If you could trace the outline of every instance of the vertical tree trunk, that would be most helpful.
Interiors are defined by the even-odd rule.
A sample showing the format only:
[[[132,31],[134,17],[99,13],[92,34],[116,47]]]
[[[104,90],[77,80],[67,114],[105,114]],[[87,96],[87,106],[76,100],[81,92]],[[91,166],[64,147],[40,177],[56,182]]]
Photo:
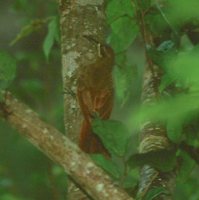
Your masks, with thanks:
[[[149,47],[154,47],[154,36],[149,30],[148,24],[145,21],[145,12],[142,7],[140,0],[135,0],[134,5],[137,11],[137,18],[140,29],[146,49],[146,59],[147,61],[143,77],[142,102],[144,104],[149,106],[154,104],[154,102],[158,99],[160,95],[158,87],[159,88],[161,77],[161,72],[159,66],[155,65],[148,55],[147,51]],[[176,176],[174,171],[166,173],[161,172],[148,165],[142,167],[140,175],[140,180],[138,192],[138,199],[142,199],[146,194],[147,192],[155,187],[163,187],[168,191],[168,195],[162,194],[155,198],[157,200],[171,200],[172,198],[173,191],[175,187],[175,182]],[[141,133],[140,149],[140,153],[144,153],[157,150],[164,149],[169,149],[172,145],[167,137],[166,128],[164,124],[155,123],[148,121],[143,125]]]
[[[146,164],[141,170],[140,183],[139,185],[138,196],[141,200],[149,190],[155,187],[163,187],[168,191],[168,195],[160,195],[154,199],[159,200],[168,200],[172,199],[172,196],[175,185],[175,172],[173,171],[166,173],[161,172]],[[172,144],[169,141],[166,134],[166,129],[165,125],[154,123],[149,121],[144,124],[142,129],[141,136],[140,149],[140,153],[145,153],[150,151],[154,151],[162,149],[166,149],[170,148]],[[158,89],[161,77],[159,69],[157,66],[153,65],[154,66],[148,66],[145,68],[143,88],[142,97],[143,103],[148,105],[153,104],[153,101],[159,97]]]
[[[63,78],[64,98],[64,120],[65,128],[67,136],[75,142],[78,143],[78,139],[79,135],[74,135],[74,133],[79,133],[82,120],[82,118],[76,96],[76,83],[79,70],[82,70],[83,67],[93,62],[97,54],[97,50],[96,46],[91,46],[87,40],[82,36],[89,35],[100,40],[98,41],[103,41],[105,37],[105,17],[104,8],[105,0],[60,0],[59,4],[61,17],[60,21],[61,29],[61,38],[62,60],[62,74]],[[77,187],[73,184],[69,184],[68,199],[73,200],[88,199],[88,197],[82,194]]]

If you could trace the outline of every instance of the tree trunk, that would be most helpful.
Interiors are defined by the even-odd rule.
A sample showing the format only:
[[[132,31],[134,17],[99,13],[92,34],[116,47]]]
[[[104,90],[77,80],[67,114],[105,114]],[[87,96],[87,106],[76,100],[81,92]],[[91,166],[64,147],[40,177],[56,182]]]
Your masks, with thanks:
[[[79,70],[85,66],[93,62],[97,54],[97,50],[96,46],[91,46],[87,40],[85,39],[84,35],[88,35],[93,37],[102,42],[105,37],[105,16],[104,9],[105,5],[105,0],[61,0],[59,5],[61,18],[60,20],[61,30],[61,38],[62,60],[62,74],[63,78],[64,98],[64,121],[66,133],[69,138],[77,144],[80,130],[80,126],[82,122],[82,117],[76,96],[77,89],[76,85],[77,77]],[[69,184],[68,198],[71,200],[81,200],[88,199],[74,184],[70,183]]]
[[[166,173],[161,172],[148,165],[142,166],[141,172],[139,188],[138,192],[138,196],[141,200],[149,190],[155,187],[163,187],[168,191],[168,195],[160,195],[154,199],[159,200],[168,200],[172,199],[173,191],[175,187],[175,177],[176,179],[175,171],[173,171]],[[166,133],[166,128],[164,125],[148,121],[148,122],[144,124],[141,132],[140,153],[144,153],[158,150],[163,149],[167,149],[171,148],[171,144],[168,139]],[[147,66],[145,70],[142,96],[143,104],[147,104],[149,106],[153,104],[154,100],[158,98],[159,94],[158,89],[161,77],[159,69],[157,66],[153,65],[154,66]]]
[[[144,43],[145,47],[146,62],[147,61],[143,76],[142,101],[142,103],[149,106],[153,105],[156,100],[160,97],[159,88],[162,73],[159,66],[155,65],[152,60],[148,54],[148,48],[154,47],[154,37],[150,30],[148,23],[145,22],[147,15],[139,0],[133,1],[136,11],[137,22],[138,22]],[[175,171],[173,171],[166,173],[161,172],[148,165],[142,167],[140,174],[140,177],[138,193],[138,199],[142,199],[146,194],[147,192],[155,187],[162,187],[169,191],[167,195],[162,194],[155,198],[155,200],[171,200],[175,185],[176,176]],[[141,138],[140,145],[139,149],[140,153],[144,153],[152,151],[156,151],[162,149],[167,149],[171,148],[172,144],[170,142],[167,137],[166,128],[165,124],[154,123],[148,120],[143,126],[141,132]]]

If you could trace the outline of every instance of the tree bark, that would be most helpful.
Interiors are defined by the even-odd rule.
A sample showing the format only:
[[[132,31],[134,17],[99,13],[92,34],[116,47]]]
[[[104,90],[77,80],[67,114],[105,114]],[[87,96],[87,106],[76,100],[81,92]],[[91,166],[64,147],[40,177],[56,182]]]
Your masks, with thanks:
[[[159,200],[168,200],[172,199],[173,192],[175,187],[175,182],[176,176],[175,171],[168,172],[164,173],[159,171],[148,165],[142,166],[141,172],[139,188],[138,192],[138,196],[141,200],[149,190],[155,187],[163,187],[168,191],[168,195],[160,195],[154,199]],[[143,126],[141,133],[141,138],[140,145],[139,149],[140,153],[144,153],[158,150],[163,149],[167,149],[171,148],[171,144],[167,137],[166,130],[166,126],[163,124],[155,123],[148,120]],[[153,65],[154,66],[146,66],[144,74],[142,97],[143,104],[147,104],[148,106],[153,105],[155,99],[158,99],[159,96],[158,89],[160,82],[161,75],[160,74],[160,70],[157,66]]]
[[[60,13],[61,37],[62,61],[62,71],[64,94],[64,121],[66,133],[69,138],[76,143],[78,143],[78,140],[82,118],[76,96],[77,89],[76,85],[78,73],[85,66],[93,62],[97,54],[97,50],[96,46],[92,45],[85,39],[84,35],[88,35],[93,37],[102,42],[105,37],[105,19],[104,8],[105,0],[59,0]],[[88,199],[74,184],[70,183],[69,182],[68,200],[79,200]]]

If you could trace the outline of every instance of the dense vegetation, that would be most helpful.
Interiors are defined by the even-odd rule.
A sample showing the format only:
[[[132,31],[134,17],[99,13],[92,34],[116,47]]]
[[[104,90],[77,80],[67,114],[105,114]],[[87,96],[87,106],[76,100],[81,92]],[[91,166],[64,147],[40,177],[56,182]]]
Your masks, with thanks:
[[[113,156],[113,160],[106,160],[102,155],[94,155],[93,159],[113,177],[121,186],[128,190],[132,190],[132,186],[136,188],[139,180],[139,167],[146,163],[162,171],[178,168],[176,189],[174,195],[174,200],[197,200],[199,196],[198,188],[199,184],[198,166],[199,140],[199,114],[198,110],[199,106],[198,100],[199,92],[199,56],[199,50],[198,46],[199,38],[199,16],[198,12],[199,2],[195,0],[185,1],[187,0],[143,1],[137,4],[130,0],[109,0],[106,8],[107,22],[110,27],[107,42],[113,47],[116,57],[116,63],[113,74],[115,87],[115,105],[111,120],[103,121],[97,118],[93,121],[93,128]],[[62,87],[59,21],[59,15],[56,2],[52,0],[42,3],[38,0],[16,0],[16,2],[8,1],[1,2],[0,13],[1,26],[0,31],[0,90],[8,89],[16,96],[35,110],[47,121],[64,133],[63,120],[63,91]],[[12,129],[2,120],[0,126],[0,199],[5,200],[21,200],[66,199],[67,177],[59,166],[53,163],[34,147]],[[139,143],[139,132],[141,124],[148,120],[166,124],[168,137],[175,147],[168,159],[161,159],[162,153],[154,155],[160,158],[155,161],[153,155],[147,154],[148,159],[137,154]],[[154,105],[149,107],[141,105],[142,81],[144,67],[147,61],[146,53],[152,62],[161,68],[163,74],[159,88],[160,97]],[[145,20],[145,25],[153,38],[153,47],[144,40],[138,13],[138,9],[146,11]],[[146,200],[152,199],[159,192],[164,192],[160,187],[150,195],[146,196]]]

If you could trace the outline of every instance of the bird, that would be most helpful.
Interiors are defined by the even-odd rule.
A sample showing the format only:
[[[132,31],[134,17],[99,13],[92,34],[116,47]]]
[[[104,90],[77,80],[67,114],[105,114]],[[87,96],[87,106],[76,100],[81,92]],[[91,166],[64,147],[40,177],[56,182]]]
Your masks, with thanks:
[[[85,36],[85,38],[94,43],[99,47],[99,52],[94,62],[88,65],[82,67],[78,76],[77,81],[77,97],[80,108],[84,118],[82,124],[80,132],[79,143],[79,147],[85,152],[89,154],[101,154],[107,157],[109,153],[98,136],[93,132],[92,127],[92,121],[96,115],[104,120],[109,119],[113,108],[114,92],[112,73],[114,65],[114,51],[109,45],[100,43],[93,38],[89,36]]]

